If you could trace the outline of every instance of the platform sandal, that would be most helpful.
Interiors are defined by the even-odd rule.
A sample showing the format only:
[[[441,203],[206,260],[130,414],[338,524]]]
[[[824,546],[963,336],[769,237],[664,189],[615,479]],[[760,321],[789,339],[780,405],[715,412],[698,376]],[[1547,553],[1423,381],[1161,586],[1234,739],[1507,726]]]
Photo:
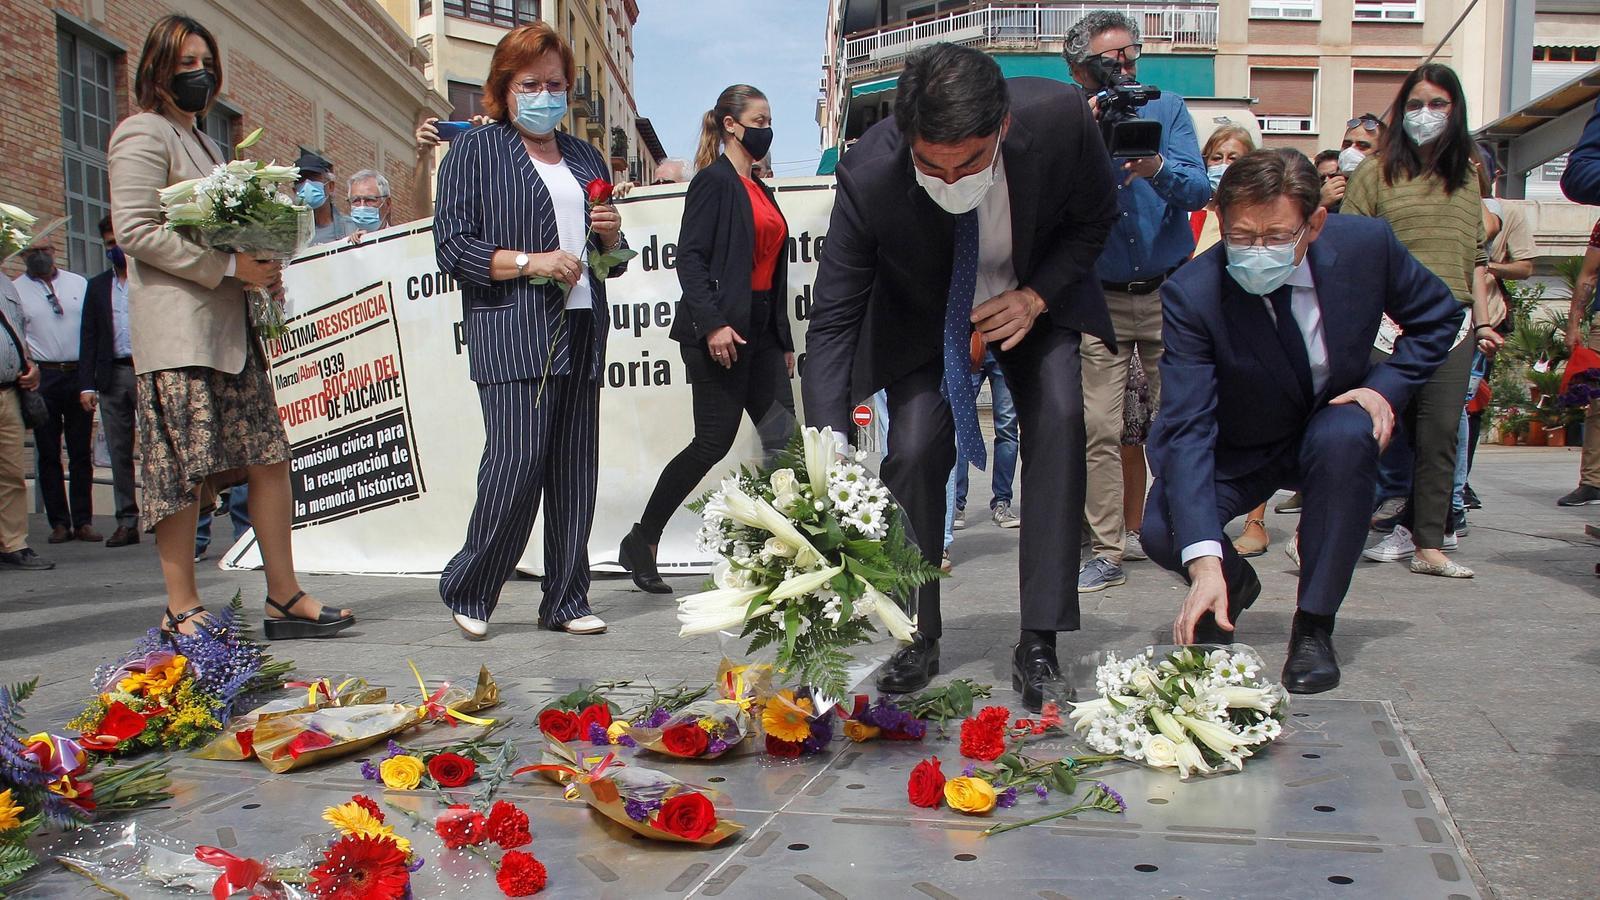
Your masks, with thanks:
[[[305,591],[299,591],[285,604],[281,604],[270,597],[266,597],[266,604],[282,613],[283,618],[266,617],[263,632],[268,641],[331,637],[355,623],[354,615],[342,616],[337,612],[325,607],[316,619],[294,615],[291,610],[305,595]]]

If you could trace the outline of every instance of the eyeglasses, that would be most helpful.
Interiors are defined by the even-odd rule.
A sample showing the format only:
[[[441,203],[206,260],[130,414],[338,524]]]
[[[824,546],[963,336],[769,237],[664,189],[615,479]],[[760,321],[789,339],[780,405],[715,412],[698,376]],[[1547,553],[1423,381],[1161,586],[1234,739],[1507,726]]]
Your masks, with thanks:
[[[1309,223],[1305,223],[1293,232],[1276,232],[1263,235],[1252,235],[1236,233],[1228,233],[1223,236],[1223,241],[1228,248],[1242,250],[1255,246],[1259,246],[1271,250],[1282,250],[1291,248],[1296,244]]]
[[[64,310],[58,298],[50,287],[46,287],[46,297],[54,315],[58,317],[64,317]]]
[[[1427,109],[1438,112],[1444,112],[1452,107],[1452,101],[1442,98],[1434,98],[1425,105]],[[1421,100],[1415,99],[1408,99],[1404,107],[1407,112],[1418,111],[1424,108],[1424,104]]]
[[[1110,63],[1121,61],[1126,62],[1135,62],[1140,58],[1142,43],[1136,42],[1122,47],[1109,50],[1096,54],[1096,57]]]
[[[1366,113],[1358,117],[1349,119],[1346,124],[1347,130],[1355,127],[1359,125],[1365,130],[1371,132],[1377,131],[1380,125],[1380,121],[1374,114]]]
[[[547,81],[528,80],[511,85],[511,90],[516,93],[523,94],[533,94],[542,91],[547,91],[553,94],[567,91],[567,84],[565,79],[555,79]]]
[[[387,196],[357,195],[353,195],[349,197],[349,202],[352,207],[365,206],[380,206],[389,199]]]

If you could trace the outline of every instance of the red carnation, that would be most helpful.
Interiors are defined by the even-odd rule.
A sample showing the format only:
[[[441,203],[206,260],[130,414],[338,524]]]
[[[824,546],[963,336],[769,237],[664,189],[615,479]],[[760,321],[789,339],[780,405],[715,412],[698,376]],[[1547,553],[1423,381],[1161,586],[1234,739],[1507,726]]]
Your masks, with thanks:
[[[611,712],[605,704],[595,704],[586,708],[578,714],[577,725],[577,736],[581,738],[588,738],[591,733],[592,726],[598,724],[602,733],[608,729],[612,722]]]
[[[544,865],[532,856],[523,852],[514,850],[506,852],[502,858],[496,877],[497,884],[507,897],[521,897],[534,895],[543,890],[547,882],[547,871]]]
[[[549,709],[540,713],[538,721],[539,727],[542,732],[553,739],[564,742],[568,742],[577,738],[579,734],[579,721],[578,716],[567,710]]]
[[[996,706],[989,706],[981,710],[975,718],[986,724],[1004,728],[1010,720],[1010,713],[1006,707]]]
[[[961,726],[960,752],[963,757],[984,761],[991,761],[999,757],[1005,751],[1005,737],[1009,716],[996,722],[992,717],[987,722],[981,717],[964,720]]]
[[[940,761],[936,758],[929,758],[918,763],[911,771],[907,787],[908,799],[912,805],[924,808],[936,808],[940,805],[946,779],[942,771]]]
[[[688,758],[699,757],[705,753],[708,745],[708,734],[696,723],[690,722],[665,729],[661,735],[661,741],[666,750],[673,755]]]
[[[678,794],[665,801],[656,816],[655,826],[659,829],[692,841],[700,838],[714,829],[718,820],[713,803],[701,793],[691,791]]]
[[[784,741],[767,734],[765,741],[766,751],[769,755],[780,758],[796,758],[800,756],[803,748],[799,742]]]
[[[369,797],[362,795],[356,795],[352,797],[352,802],[369,812],[376,819],[381,823],[386,821],[383,813],[379,805]]]
[[[429,759],[427,766],[429,774],[441,787],[448,788],[460,787],[472,780],[476,773],[476,764],[472,759],[452,753],[440,753]]]
[[[447,849],[456,849],[470,845],[478,845],[484,842],[488,834],[487,822],[485,818],[466,804],[453,804],[439,815],[435,823],[436,832],[443,841]]]
[[[614,188],[612,183],[602,178],[596,178],[587,183],[585,191],[588,202],[591,206],[608,202],[612,196]]]
[[[487,821],[488,838],[502,848],[507,850],[527,845],[532,841],[527,814],[514,805],[505,801],[497,801],[491,808]]]

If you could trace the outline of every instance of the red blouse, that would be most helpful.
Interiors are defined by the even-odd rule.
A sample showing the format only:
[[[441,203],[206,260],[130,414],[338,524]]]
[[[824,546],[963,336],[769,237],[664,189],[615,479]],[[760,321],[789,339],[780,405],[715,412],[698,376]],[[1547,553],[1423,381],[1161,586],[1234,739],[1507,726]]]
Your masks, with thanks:
[[[787,235],[784,220],[761,186],[751,179],[742,178],[750,200],[755,230],[754,249],[751,285],[753,291],[767,291],[773,288],[773,279],[779,254],[783,251]]]

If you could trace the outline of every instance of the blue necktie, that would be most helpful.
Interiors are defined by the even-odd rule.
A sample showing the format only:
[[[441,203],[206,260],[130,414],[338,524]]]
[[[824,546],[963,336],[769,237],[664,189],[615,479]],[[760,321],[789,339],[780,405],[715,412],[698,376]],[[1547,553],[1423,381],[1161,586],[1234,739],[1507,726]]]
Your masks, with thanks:
[[[959,456],[982,470],[986,468],[986,447],[977,421],[976,392],[970,374],[971,313],[974,299],[979,261],[979,224],[976,210],[955,217],[952,271],[945,318],[944,349],[944,392],[952,412]]]
[[[1274,311],[1277,335],[1305,396],[1309,399],[1314,398],[1314,386],[1305,339],[1291,310],[1292,286],[1283,285],[1268,297]]]

